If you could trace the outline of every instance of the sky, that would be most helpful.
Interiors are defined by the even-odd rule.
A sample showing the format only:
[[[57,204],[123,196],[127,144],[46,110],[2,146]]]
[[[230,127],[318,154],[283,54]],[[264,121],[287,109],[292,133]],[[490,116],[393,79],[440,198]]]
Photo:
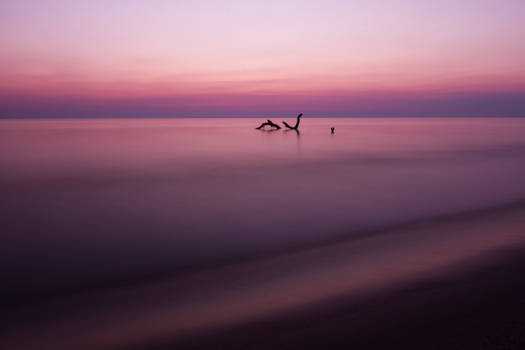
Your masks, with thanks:
[[[525,1],[521,0],[345,0],[268,0],[262,1],[216,0],[98,0],[82,1],[60,0],[1,0],[0,5],[0,117],[256,117],[302,113],[314,117],[458,116],[525,117]]]

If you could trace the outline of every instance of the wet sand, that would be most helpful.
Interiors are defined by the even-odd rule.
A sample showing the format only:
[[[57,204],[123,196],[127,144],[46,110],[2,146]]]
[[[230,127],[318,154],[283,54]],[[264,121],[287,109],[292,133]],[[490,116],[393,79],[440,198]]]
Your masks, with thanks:
[[[495,264],[488,266],[464,266],[464,270],[455,274],[441,274],[418,281],[396,290],[387,290],[359,299],[341,298],[307,310],[257,322],[242,327],[226,329],[180,340],[165,340],[141,345],[134,348],[163,349],[320,349],[330,348],[381,349],[525,349],[525,280],[522,276],[525,268],[524,250],[501,251],[495,256],[485,256]]]
[[[4,324],[0,344],[3,349],[79,349],[224,348],[253,349],[348,347],[369,349],[406,348],[466,349],[514,348],[524,340],[525,283],[520,272],[525,268],[525,208],[521,201],[503,206],[414,222],[386,231],[370,232],[362,236],[290,253],[199,271],[173,280],[76,295],[12,310]]]

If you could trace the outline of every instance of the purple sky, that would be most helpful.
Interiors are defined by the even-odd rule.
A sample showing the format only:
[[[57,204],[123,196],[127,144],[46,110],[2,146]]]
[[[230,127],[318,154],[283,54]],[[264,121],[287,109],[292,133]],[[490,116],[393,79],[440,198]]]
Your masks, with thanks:
[[[525,9],[525,0],[462,0],[306,1],[217,1],[207,0],[185,1],[128,1],[5,0],[0,3],[0,117],[132,117],[259,116],[288,114],[300,111],[313,116],[525,116]]]

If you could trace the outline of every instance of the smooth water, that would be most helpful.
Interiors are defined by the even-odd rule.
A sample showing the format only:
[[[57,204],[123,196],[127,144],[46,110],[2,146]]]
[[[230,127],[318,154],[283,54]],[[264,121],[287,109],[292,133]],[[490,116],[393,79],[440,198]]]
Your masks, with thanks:
[[[471,210],[496,207],[525,199],[525,119],[437,119],[320,119],[303,118],[299,131],[260,131],[253,129],[262,121],[254,119],[100,119],[0,120],[0,185],[1,199],[0,290],[7,300],[46,294],[57,294],[174,277],[214,266],[292,252],[402,224]],[[330,127],[335,127],[335,134],[330,134]]]

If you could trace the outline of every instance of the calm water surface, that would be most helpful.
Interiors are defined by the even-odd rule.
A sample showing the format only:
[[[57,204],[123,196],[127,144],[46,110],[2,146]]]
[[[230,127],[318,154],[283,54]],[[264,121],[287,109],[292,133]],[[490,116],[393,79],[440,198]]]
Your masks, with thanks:
[[[0,166],[1,214],[0,274],[2,295],[22,299],[46,293],[55,294],[174,276],[206,267],[293,251],[395,225],[477,209],[496,207],[525,198],[525,119],[303,119],[300,131],[259,131],[253,129],[262,121],[254,119],[144,119],[0,120]],[[330,135],[330,127],[335,127],[335,135]]]

